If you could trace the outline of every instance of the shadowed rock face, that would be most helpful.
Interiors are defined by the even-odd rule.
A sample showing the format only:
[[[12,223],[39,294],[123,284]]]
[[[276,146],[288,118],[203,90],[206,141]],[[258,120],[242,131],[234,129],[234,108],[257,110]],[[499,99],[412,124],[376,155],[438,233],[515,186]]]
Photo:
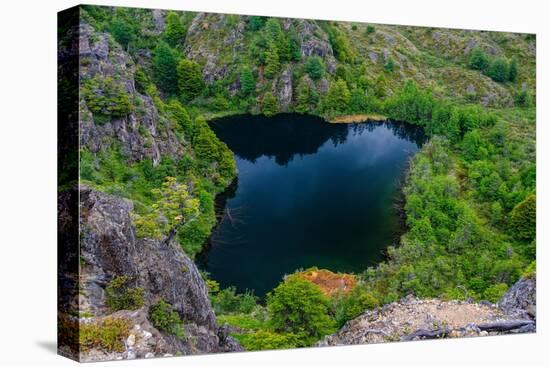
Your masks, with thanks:
[[[524,278],[520,280],[509,289],[499,302],[499,306],[505,313],[522,318],[529,318],[536,319],[536,277],[530,277],[528,278]]]
[[[83,310],[91,313],[96,317],[102,317],[110,313],[105,304],[105,287],[113,278],[124,275],[130,277],[132,286],[141,287],[145,292],[145,307],[139,312],[129,312],[124,316],[139,325],[138,317],[144,318],[148,307],[161,298],[172,305],[184,322],[185,332],[188,337],[183,340],[154,331],[153,335],[162,335],[164,350],[173,353],[192,354],[211,353],[242,350],[239,344],[226,334],[223,329],[218,327],[209,299],[206,285],[193,261],[187,256],[176,243],[152,239],[137,239],[130,217],[133,206],[130,201],[96,191],[83,185],[80,189],[80,231],[81,285],[82,293],[80,303]],[[134,321],[133,314],[137,315]]]

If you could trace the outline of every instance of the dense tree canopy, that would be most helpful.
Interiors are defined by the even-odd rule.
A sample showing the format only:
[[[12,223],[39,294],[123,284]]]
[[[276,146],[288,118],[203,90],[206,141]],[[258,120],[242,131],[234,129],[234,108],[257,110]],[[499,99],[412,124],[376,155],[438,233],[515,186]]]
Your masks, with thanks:
[[[313,80],[317,80],[324,76],[325,72],[325,67],[322,59],[321,58],[317,56],[313,56],[308,58],[305,64],[305,69],[306,71]]]
[[[202,78],[201,68],[198,63],[187,59],[181,59],[177,66],[177,76],[178,84],[179,91],[182,97],[186,100],[190,100],[196,97],[203,91],[205,84]]]
[[[311,341],[316,340],[332,331],[334,327],[333,322],[328,315],[328,300],[317,286],[306,280],[295,277],[292,277],[281,284],[268,295],[267,307],[274,330],[283,333],[291,333],[298,336],[300,340],[304,345],[308,345]]]
[[[153,73],[154,79],[158,86],[164,91],[171,94],[177,93],[178,87],[178,81],[176,69],[178,64],[176,55],[169,45],[163,42],[159,42],[159,43],[154,50],[153,55]]]
[[[166,41],[170,46],[175,47],[179,45],[183,42],[186,32],[186,30],[181,20],[179,15],[175,12],[169,12],[166,17],[166,27],[164,35]]]
[[[262,100],[262,113],[267,116],[272,116],[276,114],[278,112],[279,108],[278,106],[278,102],[276,98],[273,94],[268,92],[264,96]]]

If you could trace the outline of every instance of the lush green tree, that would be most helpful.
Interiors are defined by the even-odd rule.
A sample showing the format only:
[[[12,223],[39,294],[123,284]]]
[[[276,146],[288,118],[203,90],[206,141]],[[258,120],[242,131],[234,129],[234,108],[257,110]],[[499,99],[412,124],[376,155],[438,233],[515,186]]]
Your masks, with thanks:
[[[526,199],[515,206],[511,213],[511,220],[510,224],[513,231],[513,235],[517,238],[524,241],[532,241],[536,235],[536,197],[534,194],[527,197]]]
[[[432,114],[432,118],[426,123],[426,131],[432,135],[440,135],[447,136],[453,143],[459,140],[461,131],[460,126],[460,114],[458,108],[449,103],[441,102],[435,104]]]
[[[257,31],[261,29],[265,24],[267,20],[267,17],[259,16],[249,16],[247,25],[249,30],[253,31]]]
[[[503,82],[509,79],[509,66],[507,60],[503,58],[497,58],[492,62],[486,72],[489,77],[495,81],[499,82]]]
[[[133,218],[136,228],[138,236],[145,237],[160,238],[167,235],[167,241],[171,240],[175,235],[179,229],[196,218],[199,213],[199,201],[191,196],[187,185],[179,183],[175,177],[167,177],[161,187],[153,189],[154,202],[149,212],[142,215],[138,214],[134,214]]]
[[[377,98],[382,98],[386,97],[387,93],[388,86],[387,85],[387,81],[383,74],[380,74],[376,79],[374,85],[374,93]]]
[[[392,73],[394,70],[395,65],[392,57],[390,55],[387,60],[385,64],[384,63],[384,68],[387,72]]]
[[[513,82],[516,81],[518,74],[518,62],[516,57],[514,55],[511,60],[509,66],[508,77],[509,81]]]
[[[483,49],[479,47],[476,47],[471,51],[468,66],[472,69],[483,71],[485,71],[489,66],[489,59],[487,55]]]
[[[463,154],[466,160],[473,161],[479,159],[484,159],[487,155],[486,142],[481,136],[478,130],[472,130],[465,134],[462,142]]]
[[[157,85],[164,91],[171,94],[177,93],[178,89],[178,81],[176,67],[177,69],[177,57],[174,51],[170,47],[169,45],[164,42],[159,42],[153,52],[153,58],[152,63],[154,80]]]
[[[369,35],[370,34],[374,33],[375,31],[375,27],[371,25],[367,25],[367,27],[365,29],[365,34]]]
[[[122,19],[117,17],[112,22],[110,26],[110,31],[113,36],[118,43],[127,49],[130,43],[135,40],[136,36],[136,32],[133,26],[126,21]]]
[[[217,160],[219,156],[219,142],[214,133],[208,126],[203,116],[198,116],[195,120],[195,133],[193,139],[193,145],[196,156],[203,162],[209,164]]]
[[[308,81],[306,76],[300,82],[297,89],[296,104],[295,111],[301,113],[306,113],[312,110],[316,107],[319,98],[314,86],[309,79]]]
[[[166,16],[166,28],[164,33],[164,37],[166,41],[170,46],[175,47],[182,44],[186,33],[186,30],[184,26],[178,13],[174,12],[169,12]]]
[[[421,90],[417,84],[411,80],[407,80],[401,91],[397,93],[390,99],[386,101],[385,110],[389,117],[399,121],[405,121],[411,123],[423,125],[427,124],[431,120],[432,110],[435,102],[431,90]]]
[[[354,56],[353,52],[349,43],[348,37],[340,30],[336,27],[331,25],[327,22],[328,23],[321,23],[322,27],[329,36],[329,41],[332,47],[335,56],[338,60],[342,62],[346,62],[353,61]]]
[[[272,116],[276,114],[279,110],[277,98],[271,93],[267,92],[264,96],[262,100],[261,109],[263,114],[267,116]]]
[[[201,69],[198,63],[187,59],[181,59],[177,66],[177,71],[178,85],[180,93],[185,100],[191,100],[201,94],[204,89],[205,85],[202,76]]]
[[[365,91],[358,88],[356,88],[351,91],[350,96],[350,103],[349,107],[350,111],[355,113],[359,113],[370,112],[371,108],[369,101],[369,99],[365,93]]]
[[[265,66],[264,73],[266,77],[270,79],[276,76],[279,71],[280,67],[279,55],[277,48],[273,42],[271,44],[265,53]]]
[[[90,111],[94,113],[94,122],[99,123],[103,120],[98,120],[101,116],[116,117],[126,116],[131,112],[133,107],[131,102],[129,94],[125,88],[121,83],[116,81],[111,77],[103,77],[97,74],[92,78],[87,80],[83,83],[82,90],[82,94]]]
[[[267,307],[273,329],[278,332],[285,333],[291,333],[298,336],[302,345],[308,345],[326,335],[334,330],[334,323],[328,314],[329,309],[328,299],[323,294],[318,286],[306,280],[296,277],[290,277],[274,289],[267,297]]]
[[[187,110],[183,106],[182,104],[175,99],[172,99],[166,106],[167,111],[170,116],[174,121],[176,125],[174,130],[182,130],[188,137],[192,136],[193,132],[193,125],[192,120]]]
[[[316,56],[313,56],[308,58],[305,64],[305,70],[313,80],[318,80],[324,76],[325,72],[325,66],[323,61],[320,57]]]
[[[280,22],[277,18],[269,17],[271,18],[268,18],[265,24],[265,31],[266,31],[269,38],[272,42],[277,42],[277,41],[282,35],[283,34]]]
[[[504,183],[498,172],[492,172],[491,174],[481,179],[479,186],[479,195],[484,199],[491,201],[500,199],[501,194],[505,189],[503,186]]]
[[[344,112],[348,110],[351,97],[351,95],[345,80],[339,79],[331,83],[323,104],[323,109],[326,111],[330,111],[336,113],[340,112]]]
[[[246,96],[250,96],[255,94],[256,86],[256,81],[252,71],[250,67],[249,67],[244,66],[242,70],[240,76],[240,86],[242,93]]]
[[[294,30],[291,30],[291,31],[288,36],[288,43],[289,61],[300,61],[301,59],[301,47],[299,38],[297,34]]]

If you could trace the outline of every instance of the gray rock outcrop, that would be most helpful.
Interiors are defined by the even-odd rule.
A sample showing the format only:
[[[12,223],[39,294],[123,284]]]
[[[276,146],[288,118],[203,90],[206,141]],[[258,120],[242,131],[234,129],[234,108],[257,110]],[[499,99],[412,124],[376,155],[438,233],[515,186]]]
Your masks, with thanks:
[[[445,301],[438,299],[420,299],[410,296],[399,301],[367,311],[358,317],[349,321],[337,332],[317,343],[318,346],[349,345],[452,337],[450,338],[462,337],[496,335],[502,334],[532,332],[536,331],[536,321],[534,316],[536,284],[535,279],[523,279],[514,284],[497,305],[489,302],[472,303],[464,301]]]
[[[145,330],[155,336],[150,343],[163,348],[158,349],[170,354],[178,353],[188,354],[214,353],[243,350],[239,344],[223,332],[223,328],[218,327],[210,302],[205,282],[193,261],[185,254],[176,242],[146,238],[137,238],[131,221],[132,203],[127,200],[96,191],[83,185],[80,189],[80,252],[81,264],[80,281],[81,293],[79,297],[80,311],[88,315],[84,322],[93,322],[111,314],[106,306],[105,288],[113,278],[120,276],[129,277],[131,286],[143,288],[145,305],[137,311],[128,311],[119,316],[130,320],[136,330]],[[147,321],[147,311],[149,306],[157,302],[161,298],[172,305],[183,321],[186,338],[180,339],[158,331]],[[105,359],[99,351],[88,351],[80,357],[93,360]],[[139,354],[153,353],[153,351],[144,347]],[[129,345],[121,355],[127,358],[128,351]],[[72,195],[76,195],[76,190],[72,190]]]

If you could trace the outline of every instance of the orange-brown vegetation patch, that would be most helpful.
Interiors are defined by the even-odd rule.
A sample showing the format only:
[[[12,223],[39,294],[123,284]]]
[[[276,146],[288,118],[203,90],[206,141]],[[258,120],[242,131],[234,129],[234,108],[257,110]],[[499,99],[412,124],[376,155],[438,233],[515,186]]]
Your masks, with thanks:
[[[337,273],[324,269],[310,269],[297,273],[294,275],[309,281],[319,286],[322,291],[325,295],[330,297],[338,293],[347,293],[354,289],[357,283],[357,278],[354,274]]]

